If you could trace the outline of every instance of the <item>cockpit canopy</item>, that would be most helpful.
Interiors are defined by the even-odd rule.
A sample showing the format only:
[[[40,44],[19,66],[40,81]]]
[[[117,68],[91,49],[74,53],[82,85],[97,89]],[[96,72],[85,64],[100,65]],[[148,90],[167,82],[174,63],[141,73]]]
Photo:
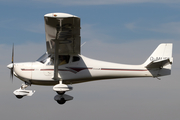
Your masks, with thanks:
[[[51,55],[46,52],[47,53],[45,53],[38,59],[35,61],[41,62],[43,64],[50,65],[54,65],[54,55]],[[70,57],[70,55],[59,55],[59,65],[61,65],[69,63]],[[72,58],[72,62],[76,62],[80,60],[80,57],[78,56],[73,56]]]
[[[50,56],[51,58],[51,55],[46,52],[47,53],[44,53],[41,57],[36,60],[36,61],[40,62],[44,64],[47,60]]]

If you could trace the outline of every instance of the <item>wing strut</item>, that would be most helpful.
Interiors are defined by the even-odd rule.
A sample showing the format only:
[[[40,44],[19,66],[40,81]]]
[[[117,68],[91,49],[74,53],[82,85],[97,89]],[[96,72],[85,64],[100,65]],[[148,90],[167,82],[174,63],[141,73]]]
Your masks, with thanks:
[[[56,34],[56,38],[54,40],[55,44],[54,55],[54,78],[52,79],[57,80],[61,80],[58,76],[58,72],[59,58],[58,53],[59,43],[58,39],[60,32],[61,34],[62,28],[62,20],[64,19],[59,19],[59,25],[56,26],[57,33]]]
[[[59,50],[58,52],[59,48],[58,50],[59,46],[59,35],[61,34],[62,30],[62,20],[64,19],[59,19],[59,24],[57,24],[56,29],[57,30],[56,34],[56,38],[54,40],[55,44],[54,53],[54,75],[53,79],[56,81],[59,81],[59,84],[58,84],[53,87],[53,90],[57,92],[58,94],[62,95],[67,91],[69,91],[73,89],[72,87],[62,83],[62,78],[61,78],[57,75],[59,75],[58,69],[59,63],[59,52],[58,54]]]

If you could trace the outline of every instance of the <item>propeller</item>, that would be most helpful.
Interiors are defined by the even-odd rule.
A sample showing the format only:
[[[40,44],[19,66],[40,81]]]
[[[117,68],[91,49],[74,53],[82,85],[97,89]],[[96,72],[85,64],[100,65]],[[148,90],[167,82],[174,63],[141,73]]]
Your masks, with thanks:
[[[11,65],[12,63],[11,74],[10,72],[11,76],[11,78],[13,82],[13,77],[14,65],[14,44],[13,42],[12,52],[12,56]]]
[[[12,57],[11,64],[7,65],[7,66],[10,70],[10,77],[13,82],[13,78],[14,66],[14,45],[13,43],[12,52]]]

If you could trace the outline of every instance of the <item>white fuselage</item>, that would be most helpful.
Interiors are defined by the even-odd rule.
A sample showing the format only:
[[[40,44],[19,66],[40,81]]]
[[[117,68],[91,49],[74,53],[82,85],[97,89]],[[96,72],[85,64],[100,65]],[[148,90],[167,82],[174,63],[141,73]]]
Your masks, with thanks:
[[[68,63],[67,64],[59,65],[58,70],[59,75],[58,75],[63,81],[63,83],[68,84],[72,84],[91,81],[105,79],[119,78],[140,77],[152,77],[152,74],[142,65],[130,65],[120,64],[108,62],[101,61],[88,58],[81,55],[75,56],[80,58],[77,60],[73,60],[74,55],[71,55]],[[42,63],[38,61],[35,62],[17,63],[14,64],[14,72],[15,76],[19,78],[23,81],[24,81],[28,82],[32,84],[43,85],[54,85],[58,83],[59,81],[53,79],[54,73],[54,65],[49,65],[48,63],[50,58],[47,58],[46,62]]]

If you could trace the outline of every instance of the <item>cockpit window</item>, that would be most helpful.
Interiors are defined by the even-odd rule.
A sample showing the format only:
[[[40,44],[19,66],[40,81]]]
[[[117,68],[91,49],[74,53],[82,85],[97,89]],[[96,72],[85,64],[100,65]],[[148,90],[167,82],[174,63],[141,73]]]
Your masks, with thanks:
[[[54,56],[49,54],[47,52],[44,54],[38,59],[35,61],[38,61],[44,64],[49,65],[54,65]],[[68,55],[59,55],[59,59],[58,64],[61,65],[69,63],[70,56]]]
[[[45,63],[47,59],[50,55],[46,52],[47,53],[44,53],[39,59],[35,60],[38,61],[44,64]]]
[[[81,59],[77,56],[73,56],[73,58],[72,62],[75,62],[80,60]]]
[[[69,63],[70,56],[68,55],[59,55],[58,58],[59,56],[58,60],[59,58],[58,65],[63,65]],[[54,65],[54,57],[51,57],[48,63],[46,64],[49,65]]]
[[[59,55],[59,65],[61,65],[69,63],[70,56],[68,55]]]

